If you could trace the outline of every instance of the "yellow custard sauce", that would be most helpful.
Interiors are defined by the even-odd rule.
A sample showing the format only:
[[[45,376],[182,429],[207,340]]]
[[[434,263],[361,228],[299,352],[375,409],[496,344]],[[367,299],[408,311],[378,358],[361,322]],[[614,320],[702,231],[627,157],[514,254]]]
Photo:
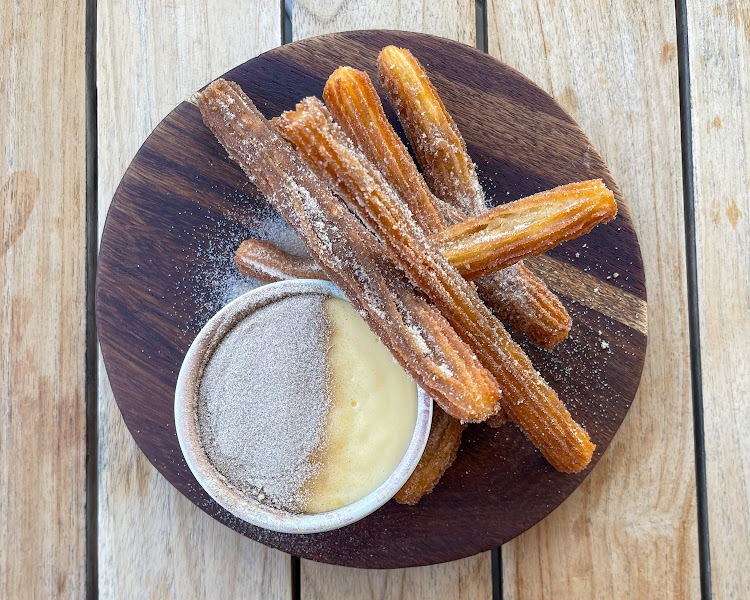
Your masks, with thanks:
[[[327,355],[330,377],[331,404],[329,409],[323,443],[316,457],[320,467],[307,483],[303,510],[307,513],[327,512],[350,504],[370,494],[391,475],[403,456],[413,436],[417,418],[417,385],[395,361],[389,351],[370,330],[362,318],[348,302],[335,297],[328,297],[323,304],[330,328]]]

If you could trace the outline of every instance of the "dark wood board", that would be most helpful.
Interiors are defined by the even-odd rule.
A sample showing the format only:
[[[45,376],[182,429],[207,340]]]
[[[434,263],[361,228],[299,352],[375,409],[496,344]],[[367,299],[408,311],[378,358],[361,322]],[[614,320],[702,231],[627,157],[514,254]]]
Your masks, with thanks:
[[[360,522],[334,532],[303,536],[272,533],[256,528],[229,515],[200,488],[183,460],[176,437],[173,414],[173,392],[184,353],[204,322],[243,286],[230,258],[239,241],[252,235],[289,243],[289,232],[203,124],[198,109],[186,100],[159,124],[132,161],[111,204],[101,241],[96,288],[96,310],[99,339],[112,388],[125,421],[140,448],[167,479],[199,507],[228,526],[260,542],[304,558],[362,568],[392,568],[431,564],[465,557],[501,545],[543,519],[579,485],[609,445],[635,396],[642,370],[646,343],[646,288],[639,246],[625,203],[603,161],[578,126],[547,94],[513,69],[468,46],[427,35],[393,31],[359,31],[313,38],[274,49],[230,71],[223,77],[238,82],[268,118],[294,106],[304,95],[321,95],[327,76],[342,63],[367,70],[375,82],[378,49],[390,43],[411,49],[424,64],[465,138],[491,202],[501,203],[569,182],[600,177],[615,191],[620,211],[616,220],[549,252],[547,259],[530,263],[551,281],[574,317],[572,336],[550,353],[535,348],[521,336],[515,336],[598,446],[588,470],[575,476],[557,473],[512,424],[495,430],[483,425],[469,427],[456,462],[434,491],[413,508],[392,502]],[[389,117],[401,134],[394,116],[385,102]],[[601,301],[602,292],[617,301]]]

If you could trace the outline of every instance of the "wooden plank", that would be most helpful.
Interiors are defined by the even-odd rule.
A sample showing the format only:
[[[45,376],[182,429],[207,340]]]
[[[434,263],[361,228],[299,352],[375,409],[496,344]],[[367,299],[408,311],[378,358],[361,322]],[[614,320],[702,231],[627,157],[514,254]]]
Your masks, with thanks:
[[[485,553],[468,559],[431,567],[406,570],[368,571],[320,564],[305,560],[301,561],[301,590],[303,599],[345,597],[354,599],[365,598],[488,598],[492,596],[490,553]],[[405,2],[398,0],[383,0],[357,4],[329,3],[322,0],[304,0],[293,3],[293,33],[295,40],[337,31],[374,28],[401,29],[435,34],[473,45],[475,41],[475,18],[473,2],[442,0],[435,2]]]
[[[490,53],[520,70],[552,94],[581,125],[605,159],[629,204],[640,239],[649,290],[649,349],[639,393],[621,429],[595,471],[570,499],[538,526],[503,547],[504,598],[541,598],[662,597],[697,597],[699,592],[693,439],[690,384],[683,213],[682,206],[679,107],[674,4],[670,3],[643,3],[632,0],[601,1],[582,4],[566,0],[546,1],[511,5],[490,1],[488,35]]]
[[[736,598],[744,596],[750,586],[750,476],[750,405],[747,400],[750,377],[747,355],[750,345],[750,251],[750,152],[750,7],[747,2],[719,2],[688,1],[688,28],[695,197],[696,251],[706,457],[706,467],[712,586],[714,598]]]
[[[85,596],[85,362],[85,205],[85,2],[53,3],[36,0],[22,3],[4,2],[0,5],[0,98],[3,108],[0,117],[0,282],[3,298],[0,309],[0,598],[80,598]]]
[[[169,485],[141,454],[123,423],[109,387],[104,368],[100,360],[99,405],[99,493],[98,524],[99,590],[101,598],[289,598],[291,594],[291,562],[288,556],[248,540],[208,517]],[[209,80],[281,42],[280,7],[276,0],[259,0],[249,3],[184,0],[167,3],[149,3],[115,0],[98,3],[98,87],[99,225],[101,230],[112,195],[128,163],[152,128],[176,105]]]
[[[378,599],[401,600],[424,599],[468,600],[492,598],[490,557],[488,552],[468,559],[426,567],[380,571],[355,569],[322,564],[303,560],[301,568],[301,596],[302,600],[313,599]]]
[[[295,40],[333,32],[364,29],[394,29],[427,33],[453,39],[474,46],[476,32],[474,2],[463,0],[376,0],[365,2],[350,3],[339,0],[332,2],[324,0],[294,0],[293,5],[292,29]]]

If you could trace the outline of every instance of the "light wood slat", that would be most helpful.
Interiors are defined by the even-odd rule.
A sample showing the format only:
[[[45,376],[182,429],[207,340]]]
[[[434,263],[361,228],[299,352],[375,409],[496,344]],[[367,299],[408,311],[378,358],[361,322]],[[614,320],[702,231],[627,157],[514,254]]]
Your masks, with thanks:
[[[698,597],[699,592],[693,439],[688,340],[684,227],[682,204],[679,107],[674,4],[623,0],[580,3],[569,0],[544,0],[537,3],[509,3],[490,1],[488,35],[490,53],[520,70],[552,94],[581,125],[606,160],[628,203],[638,232],[647,275],[649,314],[649,349],[639,393],[630,412],[607,453],[586,482],[546,520],[503,548],[504,598]]]
[[[746,2],[688,2],[688,28],[695,197],[696,248],[703,390],[711,575],[714,599],[745,597],[750,589],[750,438],[750,405],[749,401],[750,367],[747,357],[750,346],[750,172],[750,5]]]
[[[382,571],[371,571],[324,565],[305,560],[301,561],[301,590],[303,599],[349,598],[354,599],[387,598],[490,598],[492,594],[491,564],[489,552],[468,559],[431,567]],[[473,2],[442,0],[434,2],[404,2],[397,0],[381,0],[364,3],[337,2],[331,3],[320,0],[296,0],[293,11],[293,35],[296,40],[326,33],[356,29],[380,28],[409,30],[439,35],[473,45],[475,41],[475,15]]]
[[[167,483],[140,453],[126,428],[115,403],[100,360],[99,403],[99,496],[98,541],[100,598],[289,598],[291,594],[291,562],[289,556],[244,538],[204,514]],[[281,42],[280,7],[278,0],[258,0],[251,2],[184,0],[169,3],[113,0],[98,3],[98,46],[99,226],[103,227],[108,205],[122,174],[145,137],[168,112],[200,86],[234,66]]]
[[[490,556],[488,552],[471,558],[427,567],[387,570],[366,570],[320,564],[305,560],[301,561],[301,600],[317,599],[328,600],[340,599],[353,600],[416,600],[420,599],[461,600],[478,600],[492,598]]]
[[[427,33],[457,40],[470,45],[475,45],[475,13],[473,0],[411,0],[373,0],[365,2],[354,2],[350,0],[294,0],[292,24],[293,34],[295,40],[333,32],[363,29],[394,29]]]
[[[0,307],[0,598],[81,598],[85,596],[85,302],[85,137],[85,2],[54,3],[32,0],[0,3],[0,103],[0,234],[0,282],[2,297]]]

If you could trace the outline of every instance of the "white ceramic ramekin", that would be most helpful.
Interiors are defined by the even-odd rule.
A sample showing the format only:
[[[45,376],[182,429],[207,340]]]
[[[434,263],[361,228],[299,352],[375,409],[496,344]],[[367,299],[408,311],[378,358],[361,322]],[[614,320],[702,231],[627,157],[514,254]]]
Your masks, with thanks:
[[[404,484],[416,466],[422,454],[430,432],[432,413],[432,400],[418,387],[418,406],[415,430],[407,450],[393,473],[377,488],[367,496],[354,503],[333,511],[317,514],[292,514],[263,505],[245,496],[231,486],[209,461],[198,434],[197,403],[199,386],[203,368],[220,341],[239,321],[261,307],[286,296],[302,293],[320,293],[346,299],[342,292],[330,282],[318,280],[291,280],[262,286],[246,293],[222,308],[201,330],[189,348],[179,373],[175,396],[175,422],[178,439],[189,468],[199,483],[213,499],[232,514],[252,524],[274,531],[300,534],[321,532],[343,527],[363,518],[385,504]]]

